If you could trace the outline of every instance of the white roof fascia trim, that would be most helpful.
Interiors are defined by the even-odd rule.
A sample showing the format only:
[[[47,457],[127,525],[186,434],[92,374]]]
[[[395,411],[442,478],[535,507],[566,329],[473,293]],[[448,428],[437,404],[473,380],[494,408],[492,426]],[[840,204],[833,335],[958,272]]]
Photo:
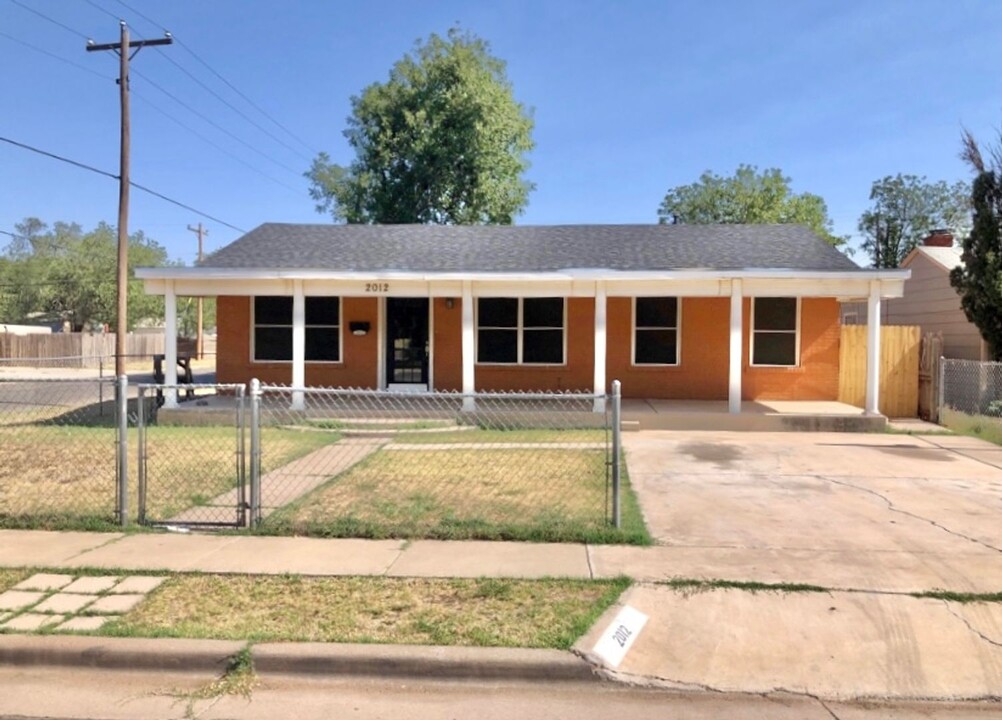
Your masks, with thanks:
[[[580,280],[645,280],[794,279],[834,279],[884,281],[902,281],[911,277],[910,269],[883,270],[817,271],[789,269],[717,270],[639,271],[622,271],[595,269],[572,269],[554,272],[524,273],[451,272],[435,273],[387,270],[376,272],[349,271],[345,272],[308,269],[287,270],[212,268],[137,268],[134,275],[140,279],[163,280],[414,280],[427,282],[438,280],[468,280],[476,282],[534,282]]]

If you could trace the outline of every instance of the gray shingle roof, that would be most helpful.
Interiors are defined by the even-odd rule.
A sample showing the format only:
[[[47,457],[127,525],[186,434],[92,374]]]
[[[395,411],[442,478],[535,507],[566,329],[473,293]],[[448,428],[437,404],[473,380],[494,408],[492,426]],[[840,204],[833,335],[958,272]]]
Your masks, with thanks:
[[[266,223],[204,259],[203,268],[355,271],[360,272],[394,271],[436,273],[489,272],[520,273],[549,272],[573,269],[603,269],[621,271],[724,270],[776,269],[815,271],[855,271],[860,267],[801,225],[606,225],[506,226],[355,225]]]

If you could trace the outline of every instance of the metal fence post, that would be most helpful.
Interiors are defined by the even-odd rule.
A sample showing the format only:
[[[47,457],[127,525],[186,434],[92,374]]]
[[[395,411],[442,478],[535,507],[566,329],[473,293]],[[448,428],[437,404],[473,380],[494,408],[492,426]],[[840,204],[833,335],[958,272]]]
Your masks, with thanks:
[[[937,415],[936,419],[941,425],[942,419],[942,413],[945,403],[945,358],[942,356],[939,357],[939,379],[937,406]]]
[[[261,452],[260,419],[261,388],[259,380],[255,378],[250,381],[250,485],[250,526],[255,527],[260,523],[261,489],[260,485],[261,477]]]
[[[147,390],[139,385],[137,395],[137,517],[137,521],[141,524],[145,524],[146,520],[147,472],[145,390]]]
[[[613,524],[617,529],[621,527],[621,382],[615,379],[612,383],[612,412],[611,416],[612,428],[612,504]]]
[[[245,528],[249,522],[248,503],[246,482],[247,476],[246,443],[245,386],[241,385],[236,390],[237,454],[237,466],[238,508],[237,524]]]
[[[125,528],[129,523],[128,512],[128,376],[124,374],[117,378],[116,385],[116,411],[118,443],[117,448],[117,512],[120,525]]]

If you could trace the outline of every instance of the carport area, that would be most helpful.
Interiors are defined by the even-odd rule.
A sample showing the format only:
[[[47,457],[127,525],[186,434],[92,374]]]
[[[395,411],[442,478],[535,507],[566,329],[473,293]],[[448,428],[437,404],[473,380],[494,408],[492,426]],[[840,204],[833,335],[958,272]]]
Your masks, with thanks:
[[[998,592],[1002,587],[1002,448],[974,438],[948,435],[913,436],[904,434],[695,432],[645,431],[623,434],[629,472],[649,528],[660,548],[649,556],[647,578],[688,577],[817,584],[826,587],[912,592],[936,588],[977,592]],[[631,553],[631,549],[613,550],[618,555]]]

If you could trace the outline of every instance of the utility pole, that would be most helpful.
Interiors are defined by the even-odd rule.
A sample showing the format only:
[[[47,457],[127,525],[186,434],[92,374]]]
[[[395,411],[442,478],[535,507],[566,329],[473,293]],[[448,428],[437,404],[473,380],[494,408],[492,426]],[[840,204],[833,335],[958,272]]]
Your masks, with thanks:
[[[197,297],[197,321],[196,344],[196,359],[202,360],[203,356],[203,297]],[[203,259],[203,236],[208,234],[208,230],[204,228],[200,221],[195,228],[188,224],[187,229],[197,234],[198,240],[198,254],[197,259],[200,264]]]
[[[170,45],[174,41],[168,32],[163,39],[130,41],[127,23],[120,21],[120,43],[97,44],[89,39],[85,50],[90,51],[114,50],[120,57],[120,73],[119,77],[121,114],[118,234],[117,300],[116,344],[115,357],[116,377],[125,374],[127,323],[128,257],[128,236],[130,144],[129,65],[130,60],[143,46]],[[135,47],[135,52],[130,52]]]

